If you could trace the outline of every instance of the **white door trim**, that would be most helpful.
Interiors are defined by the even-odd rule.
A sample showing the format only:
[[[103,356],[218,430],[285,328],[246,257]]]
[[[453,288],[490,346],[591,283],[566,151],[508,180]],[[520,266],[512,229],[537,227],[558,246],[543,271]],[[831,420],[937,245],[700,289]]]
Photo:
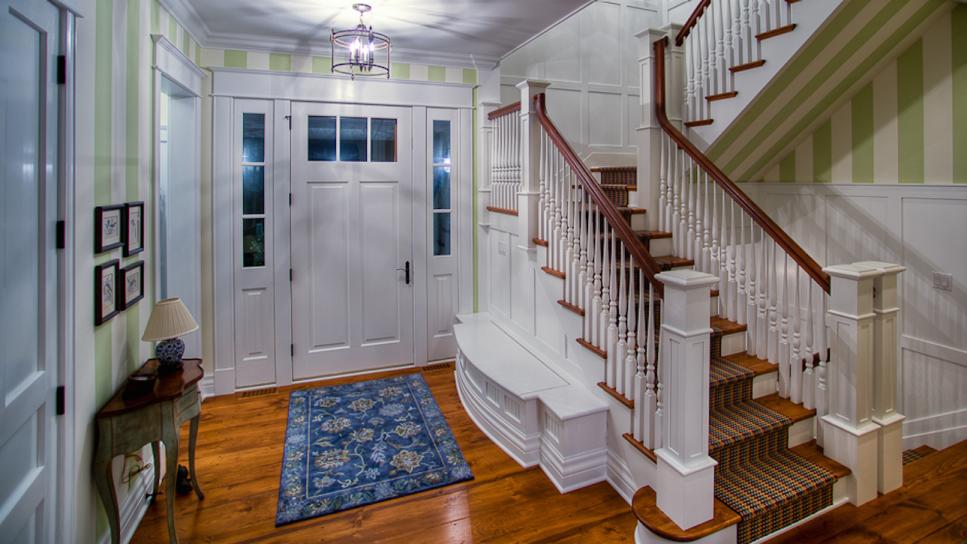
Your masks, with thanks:
[[[215,395],[235,393],[235,373],[233,268],[232,215],[233,114],[235,98],[257,98],[273,100],[275,153],[274,202],[275,221],[273,226],[275,271],[274,282],[276,306],[276,386],[292,385],[291,326],[291,287],[288,277],[291,260],[289,241],[290,213],[287,199],[291,189],[291,143],[288,119],[293,101],[411,107],[413,112],[413,179],[414,201],[413,242],[414,286],[414,362],[418,367],[427,363],[426,325],[426,257],[426,225],[415,219],[426,213],[426,200],[430,181],[426,175],[426,106],[459,110],[459,137],[454,136],[464,159],[456,198],[462,210],[453,234],[460,260],[459,307],[461,312],[472,310],[472,252],[472,131],[473,85],[391,80],[351,80],[342,77],[216,68],[212,70],[212,128],[211,161],[214,310],[213,319]]]

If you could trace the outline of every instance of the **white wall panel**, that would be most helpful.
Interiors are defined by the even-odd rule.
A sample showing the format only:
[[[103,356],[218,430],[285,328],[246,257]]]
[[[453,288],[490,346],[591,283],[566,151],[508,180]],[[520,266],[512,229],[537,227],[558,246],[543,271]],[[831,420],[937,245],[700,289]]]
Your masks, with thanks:
[[[611,146],[618,147],[622,146],[622,123],[625,116],[622,113],[622,95],[613,93],[588,92],[588,110],[597,113],[589,118],[589,135],[588,144],[593,147],[606,147]]]
[[[622,27],[620,19],[621,5],[603,2],[595,2],[580,12],[580,42],[581,46],[580,61],[586,72],[583,80],[591,84],[620,85],[622,80],[621,51],[622,47],[621,34],[618,30]]]
[[[556,89],[552,87],[547,89],[547,106],[549,115],[560,132],[573,146],[580,147],[586,146],[587,140],[582,130],[587,118],[583,113],[587,109],[582,107],[582,92],[575,90]],[[581,112],[581,115],[575,115],[574,112]]]

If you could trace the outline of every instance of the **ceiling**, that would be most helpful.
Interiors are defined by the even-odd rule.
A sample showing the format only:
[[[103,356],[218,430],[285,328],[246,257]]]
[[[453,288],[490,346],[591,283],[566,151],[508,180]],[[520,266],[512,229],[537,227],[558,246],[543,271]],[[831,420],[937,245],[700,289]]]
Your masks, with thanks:
[[[365,17],[366,24],[392,37],[394,55],[402,60],[431,63],[492,65],[503,55],[587,2],[580,0],[369,0],[374,10]],[[328,39],[331,28],[347,28],[358,24],[358,16],[352,8],[353,0],[161,0],[164,5],[207,47],[241,48],[323,53],[329,51]]]

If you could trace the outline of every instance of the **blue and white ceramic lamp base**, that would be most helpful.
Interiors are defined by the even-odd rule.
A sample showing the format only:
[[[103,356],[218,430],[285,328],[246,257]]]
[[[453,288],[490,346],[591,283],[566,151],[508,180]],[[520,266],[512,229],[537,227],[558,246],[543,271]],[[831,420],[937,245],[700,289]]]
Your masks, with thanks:
[[[155,354],[160,363],[159,368],[160,371],[170,371],[182,368],[182,359],[185,349],[185,344],[181,339],[176,337],[158,342],[155,349]]]

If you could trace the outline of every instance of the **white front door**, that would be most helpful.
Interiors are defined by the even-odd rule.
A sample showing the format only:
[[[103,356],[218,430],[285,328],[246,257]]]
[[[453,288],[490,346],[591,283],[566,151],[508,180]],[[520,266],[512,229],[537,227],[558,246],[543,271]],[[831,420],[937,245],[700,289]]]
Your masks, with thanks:
[[[23,543],[54,542],[56,420],[54,411],[58,349],[58,305],[56,232],[57,212],[57,65],[59,26],[58,9],[48,2],[33,0],[0,1],[0,58],[3,66],[0,89],[0,162],[0,285],[4,291],[0,310],[0,506],[0,541]]]
[[[298,380],[413,363],[413,277],[416,272],[412,256],[412,116],[410,108],[306,103],[292,104],[291,178],[292,190],[291,224],[293,379]]]

